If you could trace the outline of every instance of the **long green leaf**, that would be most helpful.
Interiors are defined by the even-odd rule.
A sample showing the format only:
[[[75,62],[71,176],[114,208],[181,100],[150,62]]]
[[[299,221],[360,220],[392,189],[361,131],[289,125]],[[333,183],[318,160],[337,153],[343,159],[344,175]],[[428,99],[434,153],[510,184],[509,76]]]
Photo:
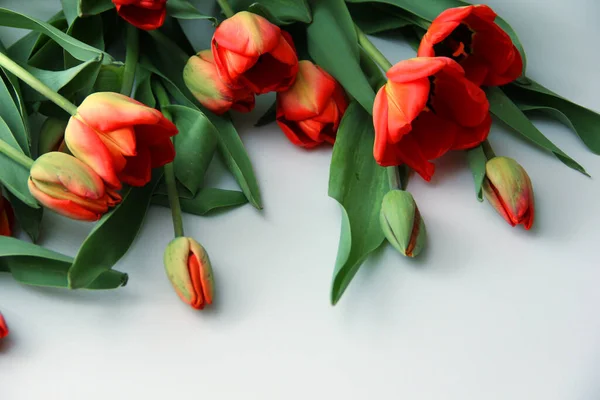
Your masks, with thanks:
[[[15,102],[15,89],[8,80],[5,81],[0,74],[0,116],[4,121],[14,137],[23,153],[29,156],[30,154],[30,146],[28,134],[25,127],[24,120],[18,105]],[[11,91],[7,85],[11,85]]]
[[[28,285],[54,287],[68,287],[67,273],[73,260],[69,257],[27,242],[10,237],[0,236],[0,272],[10,272],[18,282]],[[116,271],[109,271],[100,275],[85,289],[111,289],[123,286],[127,283],[127,274]]]
[[[19,225],[23,229],[35,244],[38,240],[40,235],[40,228],[43,216],[44,208],[32,208],[23,202],[11,193],[9,193],[9,200],[12,206]]]
[[[474,181],[476,196],[479,202],[483,202],[483,193],[482,189],[486,173],[486,164],[488,160],[483,149],[481,145],[467,151],[468,163],[472,173]]]
[[[214,211],[246,204],[248,201],[244,193],[238,191],[234,191],[215,188],[204,188],[199,191],[195,197],[191,199],[180,197],[180,203],[183,211],[187,213],[202,216]],[[170,207],[168,197],[166,193],[158,193],[158,190],[151,203],[165,207]]]
[[[332,285],[331,300],[333,304],[337,303],[366,258],[384,242],[384,234],[380,227],[379,217],[382,200],[388,189],[386,170],[375,162],[372,152],[374,136],[374,130],[371,116],[354,101],[346,111],[339,128],[332,158],[329,185],[329,196],[337,200],[342,207],[342,228]]]
[[[589,149],[596,154],[600,154],[600,115],[597,113],[572,102],[562,97],[529,78],[525,78],[515,82],[503,88],[511,99],[518,105],[521,110],[526,111],[540,110],[548,114],[561,122],[574,131],[582,140]]]
[[[167,9],[168,15],[174,18],[180,19],[197,20],[206,20],[210,21],[214,24],[218,23],[212,15],[206,15],[202,13],[188,0],[169,0],[167,3]]]
[[[262,0],[258,1],[254,0],[229,0],[235,11],[249,10],[253,12],[258,9],[262,9],[266,10],[268,14],[274,18],[272,22],[281,25],[290,24],[296,22],[311,23],[311,11],[307,0]]]
[[[4,8],[0,8],[0,26],[5,26],[17,28],[33,30],[48,35],[75,58],[81,61],[87,61],[91,59],[97,59],[107,63],[114,61],[111,56],[70,36],[47,23],[26,15],[10,10]]]
[[[78,0],[77,13],[79,17],[87,17],[99,14],[104,12],[110,9],[114,8],[114,3],[110,0]]]
[[[88,286],[101,275],[112,268],[125,254],[131,246],[141,227],[151,201],[152,194],[163,172],[155,174],[151,183],[143,187],[128,189],[119,205],[101,219],[83,243],[68,273],[69,287],[76,289]]]
[[[489,87],[485,89],[490,105],[491,112],[509,126],[526,138],[538,146],[553,153],[556,157],[566,165],[588,176],[590,176],[583,167],[565,153],[552,142],[540,131],[535,126],[511,99],[498,87]]]
[[[313,0],[311,4],[313,13],[313,21],[307,28],[307,37],[308,51],[315,62],[336,78],[349,93],[370,113],[372,112],[375,94],[361,69],[360,62],[360,55],[357,36],[353,21],[343,0]]]

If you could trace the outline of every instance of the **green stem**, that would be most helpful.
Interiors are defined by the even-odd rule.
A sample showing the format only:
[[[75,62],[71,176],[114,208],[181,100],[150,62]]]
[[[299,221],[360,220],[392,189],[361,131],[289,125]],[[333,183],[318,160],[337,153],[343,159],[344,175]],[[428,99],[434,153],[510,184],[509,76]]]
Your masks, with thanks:
[[[360,45],[374,62],[379,65],[380,68],[387,72],[392,66],[392,65],[389,61],[370,40],[360,28],[355,24],[356,33],[357,31],[359,45]]]
[[[139,32],[137,28],[131,24],[127,24],[127,32],[126,55],[125,64],[121,89],[121,94],[128,96],[130,96],[132,92],[139,55]]]
[[[487,159],[490,160],[495,157],[496,157],[496,155],[488,140],[486,139],[481,145],[485,155],[486,155]]]
[[[391,190],[395,190],[398,189],[402,190],[402,184],[398,167],[394,166],[389,166],[391,167],[386,167],[388,178],[389,186]]]
[[[71,115],[76,115],[77,111],[77,107],[64,97],[50,88],[4,54],[0,52],[0,65],[26,83],[35,90],[53,102]]]
[[[18,150],[11,146],[6,142],[0,139],[0,152],[21,165],[28,170],[30,170],[34,162],[33,160]]]
[[[164,166],[165,181],[167,186],[168,197],[172,214],[175,237],[180,237],[184,236],[184,232],[181,206],[178,193],[174,168],[173,162]],[[164,108],[170,105],[170,101],[167,93],[162,84],[156,80],[152,80],[152,87],[162,112],[165,117],[170,120],[172,119],[170,112]]]
[[[235,13],[231,6],[230,5],[227,0],[217,0],[217,2],[221,8],[225,16],[228,18],[232,17]]]

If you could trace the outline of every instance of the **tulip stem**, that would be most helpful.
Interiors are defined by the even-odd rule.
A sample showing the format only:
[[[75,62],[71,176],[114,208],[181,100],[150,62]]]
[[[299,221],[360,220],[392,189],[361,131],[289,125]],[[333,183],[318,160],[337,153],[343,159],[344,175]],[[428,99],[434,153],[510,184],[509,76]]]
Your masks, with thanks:
[[[35,90],[53,102],[71,115],[74,116],[77,112],[77,107],[64,97],[46,85],[14,61],[4,54],[0,52],[0,65],[26,83]]]
[[[19,164],[28,170],[30,170],[34,162],[33,160],[6,142],[0,139],[0,152],[6,156]]]
[[[183,225],[182,213],[174,168],[174,164],[171,162],[164,166],[165,183],[166,183],[169,202],[171,210],[175,237],[182,237],[185,235]],[[160,108],[165,118],[172,120],[172,117],[168,109],[164,108],[171,104],[167,92],[161,83],[156,80],[152,80],[152,88],[158,102]]]
[[[495,157],[496,157],[496,155],[488,140],[486,139],[481,145],[485,155],[486,156],[488,160],[490,160]]]
[[[231,6],[230,5],[227,0],[217,0],[217,2],[221,8],[223,12],[224,15],[228,18],[232,17],[235,13]]]
[[[390,62],[370,40],[362,30],[355,24],[355,28],[357,33],[359,46],[360,45],[374,62],[382,69],[387,72],[392,66]]]
[[[388,179],[390,190],[402,190],[403,185],[402,185],[399,168],[395,166],[389,166],[391,167],[386,167],[388,178]]]
[[[139,32],[137,28],[131,24],[127,24],[127,31],[126,54],[125,64],[121,89],[121,94],[128,96],[131,95],[134,83],[136,70],[139,57]]]

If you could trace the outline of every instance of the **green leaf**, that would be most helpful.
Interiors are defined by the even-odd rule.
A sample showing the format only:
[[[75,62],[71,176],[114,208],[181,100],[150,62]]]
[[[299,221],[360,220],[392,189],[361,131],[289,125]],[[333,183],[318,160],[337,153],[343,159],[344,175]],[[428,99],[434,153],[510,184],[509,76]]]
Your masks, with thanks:
[[[123,196],[122,202],[99,221],[82,245],[68,273],[69,287],[75,289],[88,286],[101,275],[112,268],[125,254],[131,246],[141,227],[149,206],[153,192],[162,175],[162,168],[146,186],[127,189]]]
[[[64,14],[68,23],[70,26],[73,22],[78,16],[78,0],[61,0],[61,3]]]
[[[64,96],[68,97],[87,87],[90,82],[94,83],[98,75],[101,64],[95,60],[91,60],[62,71],[54,71],[44,70],[32,67],[25,67],[30,73],[53,90],[59,92]],[[46,101],[46,98],[30,87],[26,86],[23,90],[25,101],[29,102]]]
[[[28,285],[55,287],[68,287],[67,272],[73,260],[69,257],[46,249],[39,246],[10,237],[0,236],[0,271],[12,273],[14,279],[21,283]],[[123,286],[127,283],[127,274],[116,271],[109,271],[102,274],[85,289],[111,289]]]
[[[25,126],[24,120],[21,114],[20,105],[15,104],[15,99],[13,95],[17,96],[16,89],[8,79],[5,81],[0,75],[0,116],[4,121],[14,137],[23,153],[30,156],[30,149],[29,136]],[[10,90],[8,85],[12,86]]]
[[[101,65],[98,75],[94,84],[93,91],[96,92],[114,92],[118,93],[122,85],[123,76],[124,72],[124,66],[121,62],[108,65]]]
[[[20,227],[24,230],[34,243],[38,241],[40,233],[40,226],[42,221],[44,209],[42,208],[33,208],[24,203],[11,193],[9,193],[8,197],[11,204]]]
[[[589,149],[596,154],[600,154],[600,116],[599,114],[570,101],[562,97],[529,78],[525,78],[511,84],[503,88],[507,94],[519,107],[523,112],[538,110],[548,114],[562,123],[574,131],[582,140]]]
[[[226,116],[218,116],[207,110],[197,102],[185,85],[181,72],[188,57],[178,46],[163,35],[155,31],[150,31],[150,35],[154,40],[155,46],[146,46],[146,54],[152,58],[152,63],[142,57],[140,64],[151,72],[162,78],[164,85],[171,96],[179,103],[194,111],[198,111],[206,115],[218,132],[219,148],[226,164],[232,173],[251,204],[258,209],[262,209],[262,202],[258,185],[249,157],[237,132],[231,120]]]
[[[258,120],[255,124],[254,126],[257,127],[261,127],[269,124],[276,121],[276,110],[277,106],[276,102],[273,102],[273,103],[268,109]]]
[[[311,23],[311,12],[307,0],[229,0],[230,4],[235,11],[241,11],[248,10],[256,13],[260,15],[262,10],[266,10],[269,15],[273,18],[272,22],[278,25],[284,25],[296,22],[300,22],[308,24]]]
[[[79,17],[86,17],[99,14],[104,12],[110,9],[114,8],[114,3],[110,0],[79,0],[78,3],[77,12]]]
[[[338,80],[342,85],[368,112],[372,113],[375,94],[361,69],[358,41],[354,24],[343,0],[315,0],[311,2],[313,13],[313,21],[307,28],[307,40],[309,53],[315,62]]]
[[[484,180],[486,175],[486,164],[488,160],[484,151],[482,145],[466,151],[467,155],[468,163],[472,173],[474,181],[476,196],[479,202],[483,202],[483,193],[482,189]]]
[[[375,4],[359,3],[355,4],[349,3],[347,5],[353,20],[365,34],[375,34],[387,31],[399,29],[413,24],[413,21],[403,16],[399,9],[395,7],[383,4]]]
[[[385,238],[380,226],[379,217],[382,200],[388,190],[387,171],[375,162],[372,152],[374,137],[374,130],[371,116],[354,101],[347,110],[341,122],[334,147],[331,165],[329,187],[329,196],[337,200],[342,207],[342,228],[331,293],[331,300],[333,304],[337,303],[366,258],[382,244]]]
[[[588,177],[589,175],[584,168],[560,149],[540,132],[514,102],[498,87],[489,87],[485,89],[490,105],[490,111],[509,126],[529,140],[538,146],[546,150],[553,152],[556,157],[566,165],[582,173]]]
[[[78,40],[99,50],[104,51],[105,49],[103,26],[103,20],[101,16],[96,15],[86,18],[81,18],[77,17],[69,26],[67,33],[70,36]],[[64,56],[64,67],[69,68],[77,65],[81,62],[73,57],[65,51]]]
[[[238,191],[234,191],[215,188],[202,188],[193,199],[189,199],[180,197],[180,203],[183,211],[187,213],[202,216],[214,211],[246,204],[248,201],[244,193]],[[167,193],[157,193],[153,198],[152,203],[158,205],[169,208],[170,206]]]
[[[239,136],[234,129],[228,129],[223,126],[216,135],[219,148],[224,157],[225,163],[236,179],[245,195],[246,195],[251,204],[260,209],[261,207],[260,195],[257,182],[253,172],[252,166]],[[174,120],[180,120],[187,119],[186,125],[192,124],[199,119],[205,118],[205,115],[199,110],[183,106],[171,106],[169,108],[173,116]],[[214,128],[207,131],[211,132],[217,132]]]
[[[0,183],[15,196],[28,205],[35,208],[39,208],[38,203],[29,192],[28,185],[29,171],[24,167],[9,158],[3,154],[0,154]],[[18,143],[4,120],[0,117],[0,139],[4,141],[13,148],[23,153]]]
[[[387,79],[380,68],[365,51],[361,47],[360,54],[360,65],[362,70],[364,74],[367,78],[370,85],[376,93],[387,81]]]
[[[206,20],[211,21],[216,26],[217,20],[212,16],[203,14],[191,3],[187,0],[169,0],[167,3],[167,11],[168,15],[174,18],[180,19],[195,20]]]
[[[69,36],[58,29],[47,23],[26,15],[13,11],[4,8],[0,8],[0,26],[5,26],[9,27],[33,30],[47,35],[56,42],[74,57],[81,61],[87,61],[93,59],[101,60],[107,64],[113,61],[112,57],[106,53]]]
[[[151,83],[152,73],[142,66],[143,65],[138,64],[136,75],[136,85],[134,91],[135,99],[150,107],[155,108],[157,103],[153,91]]]
[[[215,127],[205,115],[199,111],[187,108],[190,112],[185,111],[187,107],[181,106],[170,106],[164,108],[171,113],[173,117],[173,121],[177,126],[179,133],[174,139],[175,146],[177,155],[174,161],[175,174],[177,178],[194,196],[204,183],[204,177],[211,162],[218,143],[218,134]]]
[[[381,3],[396,6],[426,21],[432,21],[441,13],[447,9],[452,8],[470,5],[468,2],[459,0],[345,0],[349,3]],[[523,73],[525,72],[526,66],[526,55],[523,47],[514,29],[504,20],[500,17],[497,17],[495,22],[510,36],[513,42],[518,49],[522,56],[523,62]],[[420,25],[426,28],[426,25],[422,24]]]

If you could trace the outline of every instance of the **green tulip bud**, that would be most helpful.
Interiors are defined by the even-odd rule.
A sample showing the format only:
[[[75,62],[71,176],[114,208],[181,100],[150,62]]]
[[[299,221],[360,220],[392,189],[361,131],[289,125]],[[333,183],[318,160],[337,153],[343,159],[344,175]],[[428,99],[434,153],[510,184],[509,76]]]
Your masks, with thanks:
[[[418,255],[424,247],[426,239],[426,231],[425,226],[413,197],[409,192],[401,190],[392,190],[384,196],[380,213],[380,223],[383,231],[388,241],[402,254],[409,257],[414,257]]]

